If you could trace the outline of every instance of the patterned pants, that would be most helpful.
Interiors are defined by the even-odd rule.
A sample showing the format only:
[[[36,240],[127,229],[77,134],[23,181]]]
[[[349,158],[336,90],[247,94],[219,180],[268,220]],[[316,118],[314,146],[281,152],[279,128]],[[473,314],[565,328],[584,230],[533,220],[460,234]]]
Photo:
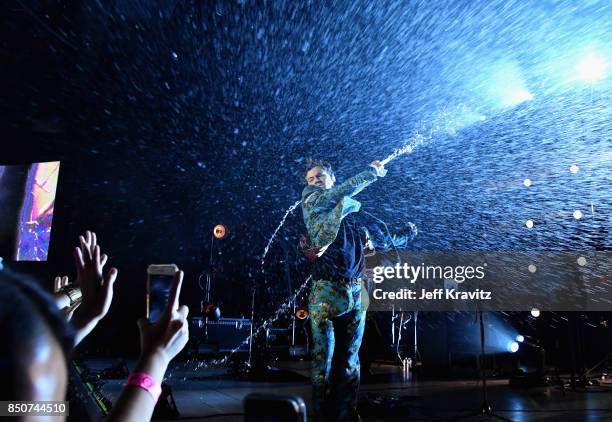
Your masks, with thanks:
[[[362,283],[342,284],[338,282],[323,280],[318,280],[313,283],[309,299],[311,324],[313,343],[312,375],[313,393],[313,408],[316,420],[327,421],[359,421],[357,410],[357,395],[360,377],[359,351],[364,331],[367,309],[369,302],[368,294]]]

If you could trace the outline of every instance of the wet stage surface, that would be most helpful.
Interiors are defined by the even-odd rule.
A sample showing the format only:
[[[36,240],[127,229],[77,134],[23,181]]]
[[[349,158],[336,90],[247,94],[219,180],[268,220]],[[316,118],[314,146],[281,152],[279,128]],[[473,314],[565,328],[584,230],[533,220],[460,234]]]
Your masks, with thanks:
[[[170,385],[181,418],[192,420],[221,421],[243,421],[242,399],[252,392],[301,396],[306,403],[310,415],[310,361],[280,361],[275,364],[276,371],[270,372],[267,379],[253,379],[230,373],[224,368],[199,368],[195,360],[173,362],[168,370],[166,382]],[[419,380],[403,381],[400,365],[384,364],[373,364],[372,375],[362,380],[360,391],[360,413],[364,421],[389,421],[410,420],[433,421],[451,421],[478,411],[482,405],[481,382],[477,380]],[[591,387],[574,391],[555,386],[524,388],[510,387],[508,378],[488,380],[488,397],[494,411],[505,418],[515,421],[599,421],[612,420],[612,387]],[[115,401],[124,380],[104,380],[101,389],[102,394],[111,401]],[[88,367],[95,371],[110,367],[111,360],[90,360],[85,362]],[[461,419],[467,421],[484,420],[475,416]],[[135,362],[129,360],[128,366],[131,370]]]

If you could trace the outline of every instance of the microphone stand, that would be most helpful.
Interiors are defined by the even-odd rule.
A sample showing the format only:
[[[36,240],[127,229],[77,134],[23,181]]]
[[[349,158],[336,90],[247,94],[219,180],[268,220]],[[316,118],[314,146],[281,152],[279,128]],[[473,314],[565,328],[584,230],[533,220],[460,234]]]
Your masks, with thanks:
[[[457,421],[479,416],[482,417],[495,418],[507,422],[511,422],[513,421],[494,412],[488,399],[487,382],[486,372],[484,367],[485,361],[485,334],[482,309],[478,309],[480,332],[480,366],[482,385],[481,394],[482,400],[482,404],[479,410],[470,414],[459,417],[452,420]]]

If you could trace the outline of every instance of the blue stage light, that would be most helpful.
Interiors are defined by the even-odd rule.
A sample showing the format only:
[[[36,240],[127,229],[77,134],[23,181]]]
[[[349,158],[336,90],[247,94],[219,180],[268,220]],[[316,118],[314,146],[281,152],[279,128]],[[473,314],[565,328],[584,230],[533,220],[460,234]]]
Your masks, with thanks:
[[[513,106],[523,102],[528,101],[533,99],[533,95],[527,90],[523,88],[517,88],[516,90],[512,90],[506,91],[504,97],[503,102],[505,106]]]
[[[491,66],[486,80],[482,80],[482,86],[485,88],[487,96],[496,103],[496,106],[507,107],[513,107],[526,101],[532,100],[534,97],[527,87],[522,72],[517,63],[502,61]]]
[[[516,341],[520,343],[524,342],[525,339],[523,335],[519,334],[516,337]]]
[[[590,52],[585,55],[582,58],[575,67],[575,79],[586,81],[591,83],[604,78],[607,76],[607,71],[608,65],[602,56],[594,52]]]
[[[508,350],[510,353],[514,353],[518,351],[519,347],[519,343],[515,341],[513,341],[508,344]]]

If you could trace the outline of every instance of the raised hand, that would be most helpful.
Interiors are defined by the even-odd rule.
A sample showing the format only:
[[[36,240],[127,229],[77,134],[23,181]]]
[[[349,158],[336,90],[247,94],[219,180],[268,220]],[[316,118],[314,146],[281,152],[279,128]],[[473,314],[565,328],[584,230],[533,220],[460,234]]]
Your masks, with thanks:
[[[103,269],[109,257],[105,254],[101,255],[96,234],[87,230],[84,236],[79,236],[80,246],[75,247],[74,252],[75,263],[77,272],[76,287],[80,288],[82,293],[82,303],[79,312],[84,317],[91,320],[95,319],[100,320],[106,315],[110,307],[113,295],[113,286],[117,276],[118,272],[117,268],[112,268],[104,274]]]
[[[158,321],[153,323],[144,318],[139,320],[141,347],[141,355],[134,369],[134,373],[144,373],[154,379],[157,383],[161,383],[169,363],[184,347],[188,340],[188,327],[187,323],[188,307],[179,305],[179,299],[183,278],[183,271],[177,271],[174,277],[166,307]],[[155,403],[151,394],[142,388],[131,385],[127,385],[113,406],[112,412],[107,419],[108,422],[138,422],[151,419]]]
[[[80,304],[82,299],[80,290],[75,288],[71,289],[72,284],[69,280],[68,276],[56,276],[54,279],[54,298],[58,307],[66,316],[69,321]]]
[[[76,340],[76,345],[87,335],[108,312],[113,298],[113,286],[118,273],[117,268],[112,268],[104,274],[103,270],[108,259],[107,255],[100,253],[100,248],[97,242],[96,234],[87,230],[84,236],[79,236],[80,246],[76,247],[73,252],[77,274],[75,286],[81,290],[82,296],[82,301],[72,321],[77,331]]]
[[[141,357],[154,356],[161,358],[162,363],[166,365],[183,349],[189,338],[187,318],[189,309],[186,305],[179,306],[179,299],[184,273],[181,271],[176,271],[169,294],[168,302],[159,320],[153,323],[144,318],[138,320],[138,325],[140,330],[141,350]]]
[[[58,293],[63,288],[61,287],[65,287],[69,285],[69,280],[68,276],[56,276],[54,279],[54,293]]]
[[[384,177],[387,173],[389,171],[384,168],[384,164],[379,161],[380,160],[375,160],[369,165],[374,168],[378,177]]]

